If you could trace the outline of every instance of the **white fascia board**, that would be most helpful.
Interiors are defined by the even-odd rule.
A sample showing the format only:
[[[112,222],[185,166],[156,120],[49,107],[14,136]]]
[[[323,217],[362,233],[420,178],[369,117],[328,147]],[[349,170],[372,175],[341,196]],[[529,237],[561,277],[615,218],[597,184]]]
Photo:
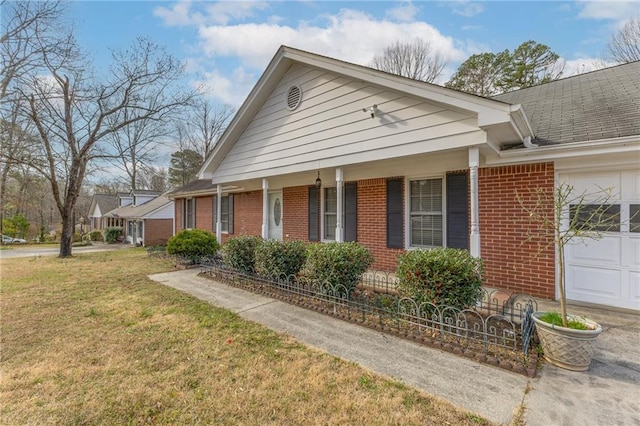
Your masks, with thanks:
[[[574,157],[603,155],[630,152],[640,152],[640,135],[625,137],[585,142],[578,142],[549,146],[544,146],[532,148],[524,148],[500,152],[496,157],[485,157],[485,164],[488,166],[548,161]]]
[[[430,150],[415,150],[415,146],[421,143],[419,141],[411,145],[399,147],[394,146],[362,153],[353,153],[286,165],[265,170],[248,171],[214,177],[215,183],[226,184],[283,175],[299,173],[328,168],[344,167],[356,164],[374,162],[387,159],[394,159],[432,153],[436,154],[464,147],[483,145],[487,143],[487,133],[481,130],[475,130],[470,132],[457,134],[428,141],[430,145]]]

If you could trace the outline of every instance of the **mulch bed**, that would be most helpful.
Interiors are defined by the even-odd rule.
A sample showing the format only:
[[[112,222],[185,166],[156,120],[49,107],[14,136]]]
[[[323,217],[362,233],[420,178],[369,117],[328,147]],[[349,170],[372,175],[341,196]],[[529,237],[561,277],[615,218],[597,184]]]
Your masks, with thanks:
[[[376,296],[367,290],[356,290],[354,297],[359,303],[336,300],[324,300],[311,294],[291,293],[274,284],[222,269],[212,268],[200,274],[205,277],[252,292],[257,293],[362,326],[412,341],[416,343],[462,356],[484,363],[531,377],[535,377],[539,359],[536,349],[537,343],[532,341],[528,356],[522,352],[519,329],[513,337],[512,325],[502,324],[498,319],[490,325],[496,330],[490,337],[495,340],[504,332],[508,337],[507,342],[517,338],[517,349],[512,349],[496,344],[486,343],[481,340],[482,333],[473,327],[487,318],[480,312],[469,316],[466,333],[480,339],[476,340],[459,336],[454,333],[443,333],[438,325],[431,327],[428,322],[422,325],[400,321],[389,311],[363,303]],[[514,343],[503,343],[510,346]]]

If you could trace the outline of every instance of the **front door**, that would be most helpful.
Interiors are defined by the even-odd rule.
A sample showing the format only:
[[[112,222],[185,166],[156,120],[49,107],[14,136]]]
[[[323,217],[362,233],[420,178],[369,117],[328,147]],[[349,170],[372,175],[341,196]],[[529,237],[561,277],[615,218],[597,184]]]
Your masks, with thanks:
[[[283,226],[282,221],[283,206],[282,199],[282,191],[276,192],[269,192],[269,217],[268,238],[276,240],[282,240],[282,230]]]

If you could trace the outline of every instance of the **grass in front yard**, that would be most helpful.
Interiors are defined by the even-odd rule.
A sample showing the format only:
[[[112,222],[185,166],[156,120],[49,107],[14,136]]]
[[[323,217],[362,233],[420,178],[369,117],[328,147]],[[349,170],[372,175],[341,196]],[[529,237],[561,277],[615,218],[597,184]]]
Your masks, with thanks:
[[[0,306],[2,315],[1,338],[0,418],[2,424],[223,424],[445,424],[466,425],[489,424],[484,420],[394,381],[376,375],[354,364],[306,347],[295,341],[175,290],[150,281],[147,274],[171,270],[172,264],[167,261],[148,257],[141,248],[80,255],[69,259],[43,257],[2,260]]]

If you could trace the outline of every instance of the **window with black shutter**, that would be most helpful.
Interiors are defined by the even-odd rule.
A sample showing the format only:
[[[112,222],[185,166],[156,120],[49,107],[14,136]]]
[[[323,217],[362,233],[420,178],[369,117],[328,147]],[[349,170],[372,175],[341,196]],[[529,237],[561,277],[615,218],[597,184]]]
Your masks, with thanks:
[[[320,201],[319,197],[320,193],[320,190],[314,186],[308,187],[308,241],[320,241],[320,226],[319,221]]]
[[[386,226],[387,236],[387,247],[392,248],[403,248],[403,210],[402,187],[403,184],[402,179],[388,179],[386,183],[387,185],[386,195],[387,203],[387,222]]]
[[[463,249],[468,249],[469,226],[468,221],[469,216],[468,207],[468,177],[466,173],[464,174],[447,174],[446,181],[446,192],[447,242],[447,247]]]
[[[357,241],[357,183],[353,182],[354,183],[345,183],[344,188],[344,241]]]

